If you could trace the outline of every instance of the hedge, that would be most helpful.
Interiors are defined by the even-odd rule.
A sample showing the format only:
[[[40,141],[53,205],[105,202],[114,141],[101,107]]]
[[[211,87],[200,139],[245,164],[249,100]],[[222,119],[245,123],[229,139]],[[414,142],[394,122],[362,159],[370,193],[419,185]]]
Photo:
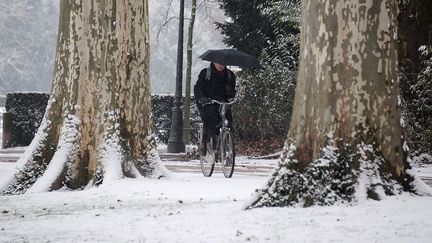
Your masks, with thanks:
[[[6,112],[10,113],[11,117],[10,138],[5,145],[5,147],[28,146],[35,135],[44,115],[47,104],[50,95],[46,93],[7,93],[5,106]]]
[[[29,93],[15,92],[6,94],[6,112],[10,113],[12,117],[10,137],[5,147],[28,146],[34,137],[41,122],[46,108],[49,97],[49,93]],[[172,108],[174,99],[173,95],[152,95],[152,107],[153,115],[152,117],[155,129],[155,133],[160,143],[168,143],[169,136],[169,132],[171,125]],[[196,145],[197,139],[197,134],[198,124],[200,121],[199,112],[192,98],[191,113],[191,143]]]

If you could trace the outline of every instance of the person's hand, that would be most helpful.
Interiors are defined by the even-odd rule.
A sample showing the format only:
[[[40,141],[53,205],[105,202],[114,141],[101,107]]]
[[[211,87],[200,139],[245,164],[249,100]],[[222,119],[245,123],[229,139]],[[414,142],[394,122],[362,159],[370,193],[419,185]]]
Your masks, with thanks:
[[[199,101],[201,105],[203,105],[211,102],[211,99],[205,97],[201,97]]]

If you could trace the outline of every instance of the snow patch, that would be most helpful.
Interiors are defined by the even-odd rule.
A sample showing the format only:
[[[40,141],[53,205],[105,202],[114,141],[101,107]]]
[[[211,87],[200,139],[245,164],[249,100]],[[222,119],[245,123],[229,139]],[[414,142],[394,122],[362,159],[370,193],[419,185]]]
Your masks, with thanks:
[[[76,150],[77,140],[79,140],[79,134],[78,127],[80,123],[80,119],[78,117],[69,114],[66,118],[62,127],[58,145],[55,153],[45,172],[34,184],[28,191],[30,193],[45,192],[50,190],[52,185],[55,181],[60,175],[68,162],[72,163],[76,155]]]
[[[0,179],[0,192],[4,191],[8,186],[12,184],[15,179],[15,175],[20,171],[23,171],[28,161],[32,159],[35,153],[40,150],[43,145],[43,143],[47,137],[48,134],[45,132],[52,123],[46,118],[47,114],[45,114],[43,118],[40,126],[35,136],[30,145],[29,145],[24,153],[16,163],[14,170],[9,170],[2,178],[3,180]],[[49,110],[55,100],[51,98],[48,102],[46,110]]]

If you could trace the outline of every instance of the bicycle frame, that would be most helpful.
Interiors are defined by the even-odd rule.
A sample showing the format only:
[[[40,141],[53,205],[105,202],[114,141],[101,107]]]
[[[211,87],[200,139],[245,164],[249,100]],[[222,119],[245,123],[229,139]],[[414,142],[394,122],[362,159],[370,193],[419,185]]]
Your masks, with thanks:
[[[204,105],[215,103],[220,105],[219,111],[221,118],[221,125],[219,128],[219,136],[210,138],[210,145],[214,145],[213,143],[217,143],[214,146],[207,147],[207,153],[205,156],[201,156],[201,168],[204,176],[210,177],[213,172],[214,165],[216,161],[221,162],[224,175],[228,178],[232,177],[234,166],[234,161],[235,155],[233,144],[233,136],[231,130],[228,126],[229,122],[226,116],[227,107],[235,102],[235,100],[228,102],[221,102],[217,100],[210,100],[212,101]],[[203,127],[201,122],[200,127],[200,139],[201,141],[203,131]],[[225,147],[228,140],[229,147]],[[220,155],[217,160],[216,155]],[[222,141],[224,143],[222,146]],[[227,161],[231,161],[227,163]]]
[[[219,110],[219,112],[221,116],[221,127],[219,128],[220,132],[219,135],[222,135],[222,132],[226,129],[231,129],[227,126],[229,125],[228,122],[229,122],[226,116],[227,107],[232,104],[235,103],[235,100],[234,100],[230,102],[222,102],[215,100],[211,100],[211,103],[215,103],[220,105]],[[216,150],[220,150],[219,149],[221,137],[222,136],[218,136]]]

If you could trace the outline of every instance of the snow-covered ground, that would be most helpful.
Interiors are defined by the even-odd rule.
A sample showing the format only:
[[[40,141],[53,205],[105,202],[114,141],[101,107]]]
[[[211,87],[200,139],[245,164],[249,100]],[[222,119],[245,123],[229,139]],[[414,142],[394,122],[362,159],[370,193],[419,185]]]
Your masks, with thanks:
[[[253,175],[236,175],[231,179],[226,179],[218,172],[208,179],[197,173],[172,173],[172,178],[159,180],[139,179],[124,179],[112,184],[80,191],[62,191],[14,196],[0,196],[0,242],[393,242],[431,242],[432,234],[432,197],[420,197],[407,194],[388,198],[381,201],[370,201],[354,206],[343,206],[299,208],[264,208],[244,211],[242,207],[256,188],[260,187],[266,181],[266,177]],[[15,163],[0,163],[0,176],[13,167]]]
[[[5,107],[0,107],[0,147],[2,147],[3,141],[3,114],[5,111]]]

